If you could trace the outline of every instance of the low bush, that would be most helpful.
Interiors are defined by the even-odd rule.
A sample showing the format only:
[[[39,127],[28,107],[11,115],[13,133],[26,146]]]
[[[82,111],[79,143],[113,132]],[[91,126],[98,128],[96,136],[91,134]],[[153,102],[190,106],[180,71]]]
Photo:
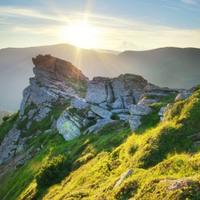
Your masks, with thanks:
[[[40,170],[36,177],[37,185],[39,187],[47,187],[52,185],[61,181],[63,177],[67,175],[70,171],[70,163],[64,156],[60,155],[55,157],[50,160],[47,160]]]

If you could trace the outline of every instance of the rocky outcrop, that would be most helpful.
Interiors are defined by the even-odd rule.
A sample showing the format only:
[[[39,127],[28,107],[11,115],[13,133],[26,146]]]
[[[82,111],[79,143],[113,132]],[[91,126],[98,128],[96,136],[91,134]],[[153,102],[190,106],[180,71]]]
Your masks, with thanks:
[[[111,79],[112,78],[96,77],[91,81],[89,82],[88,87],[86,98],[86,101],[90,102],[92,104],[99,104],[104,103],[109,106],[115,109],[116,108],[127,108],[132,104],[138,102],[139,99],[142,94],[144,89],[147,84],[147,81],[140,76],[131,74],[124,74],[126,75],[121,75],[118,77]]]
[[[178,94],[175,99],[175,101],[184,100],[192,95],[192,91],[190,90],[181,90]]]
[[[62,134],[65,140],[70,140],[81,135],[81,130],[85,133],[96,133],[99,131],[106,125],[120,120],[129,122],[132,131],[134,131],[140,126],[141,122],[142,116],[147,115],[151,112],[151,104],[158,102],[161,97],[168,95],[175,91],[168,88],[161,88],[150,83],[141,76],[132,74],[124,74],[114,78],[96,77],[89,81],[87,77],[84,76],[80,70],[68,62],[49,55],[40,55],[33,59],[33,63],[35,66],[33,70],[35,77],[30,79],[30,84],[24,91],[20,111],[20,120],[27,120],[26,128],[29,129],[33,121],[39,122],[46,118],[51,112],[55,104],[68,101],[68,106],[59,117],[52,127],[56,128],[60,134]],[[27,113],[27,107],[29,108]]]
[[[21,118],[24,115],[25,109],[28,105],[33,104],[41,108],[45,107],[45,111],[47,111],[47,107],[51,107],[53,103],[63,99],[80,98],[78,97],[83,96],[86,89],[88,79],[83,75],[81,71],[74,66],[69,62],[59,59],[49,55],[44,56],[40,55],[33,59],[33,63],[35,66],[33,70],[35,77],[30,79],[30,85],[24,90],[22,104],[21,102],[20,114]],[[40,113],[46,113],[41,111]]]
[[[0,165],[5,162],[9,160],[14,157],[15,153],[16,154],[18,148],[18,152],[20,147],[21,148],[22,147],[18,145],[18,144],[20,137],[20,130],[17,130],[15,127],[11,129],[5,137],[0,146]]]

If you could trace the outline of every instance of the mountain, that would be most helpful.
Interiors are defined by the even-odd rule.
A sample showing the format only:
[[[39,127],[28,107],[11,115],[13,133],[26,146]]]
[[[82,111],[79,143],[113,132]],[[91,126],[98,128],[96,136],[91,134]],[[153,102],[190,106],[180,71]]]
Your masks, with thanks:
[[[39,54],[49,54],[69,61],[75,64],[90,79],[95,76],[99,76],[114,77],[126,73],[132,73],[141,75],[153,83],[162,86],[181,88],[189,88],[195,85],[199,84],[200,67],[200,49],[188,48],[183,49],[179,48],[166,48],[144,51],[126,51],[121,53],[103,50],[95,50],[79,49],[73,46],[66,44],[55,45],[25,48],[9,48],[0,50],[0,94],[1,92],[0,105],[6,110],[16,110],[19,106],[22,97],[21,95],[23,88],[28,85],[27,77],[32,77],[32,70],[33,66],[31,62],[31,58]]]
[[[172,89],[165,87],[160,87],[151,83],[141,76],[133,74],[124,74],[111,78],[98,76],[90,80],[85,76],[83,72],[70,62],[48,55],[38,55],[32,59],[34,77],[30,79],[28,87],[25,88],[19,112],[8,117],[0,126],[0,199],[17,200],[50,199],[58,199],[91,200],[95,199],[116,200],[124,199],[147,200],[161,199],[165,200],[186,199],[199,199],[200,187],[200,136],[199,132],[200,128],[199,120],[200,114],[200,86],[188,90],[184,89]]]

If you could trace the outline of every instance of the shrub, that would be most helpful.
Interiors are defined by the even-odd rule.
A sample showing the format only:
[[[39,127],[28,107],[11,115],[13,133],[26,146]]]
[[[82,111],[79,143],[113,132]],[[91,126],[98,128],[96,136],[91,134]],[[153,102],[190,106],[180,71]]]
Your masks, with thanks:
[[[119,116],[115,113],[111,116],[112,121],[113,120],[120,120]]]
[[[4,122],[7,121],[10,117],[10,115],[6,115],[5,116],[4,115],[2,119]]]
[[[66,176],[70,171],[70,163],[64,156],[60,155],[53,158],[51,159],[53,160],[47,160],[40,170],[36,177],[36,179],[38,187],[47,187],[59,182],[62,180],[63,176]]]

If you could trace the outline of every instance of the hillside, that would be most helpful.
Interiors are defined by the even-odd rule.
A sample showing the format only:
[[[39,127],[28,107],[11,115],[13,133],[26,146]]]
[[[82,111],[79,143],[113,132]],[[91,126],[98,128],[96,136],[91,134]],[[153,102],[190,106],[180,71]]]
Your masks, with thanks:
[[[32,76],[32,70],[33,66],[31,62],[31,58],[39,54],[49,54],[69,61],[75,64],[78,68],[82,70],[84,74],[90,78],[90,79],[95,76],[99,76],[114,77],[124,73],[128,73],[139,74],[151,82],[157,85],[178,88],[189,88],[199,83],[200,67],[200,50],[192,48],[180,49],[182,48],[164,48],[146,51],[126,51],[118,54],[115,52],[103,50],[94,50],[78,49],[73,46],[65,44],[60,44],[56,45],[25,48],[9,48],[0,50],[0,91],[2,94],[0,101],[0,105],[6,110],[17,110],[21,100],[21,94],[23,90],[28,84],[28,79],[26,78]]]
[[[40,55],[32,59],[34,66],[34,77],[30,79],[29,86],[24,90],[22,103],[19,112],[9,117],[0,127],[0,199],[5,200],[55,199],[83,200],[98,199],[112,200],[116,199],[155,200],[160,199],[167,200],[184,199],[198,200],[200,196],[200,157],[199,134],[200,126],[198,122],[200,115],[200,88],[196,87],[189,90],[176,90],[153,85],[141,76],[130,74],[123,74],[115,78],[97,77],[90,80],[77,68],[72,63],[47,55]]]

